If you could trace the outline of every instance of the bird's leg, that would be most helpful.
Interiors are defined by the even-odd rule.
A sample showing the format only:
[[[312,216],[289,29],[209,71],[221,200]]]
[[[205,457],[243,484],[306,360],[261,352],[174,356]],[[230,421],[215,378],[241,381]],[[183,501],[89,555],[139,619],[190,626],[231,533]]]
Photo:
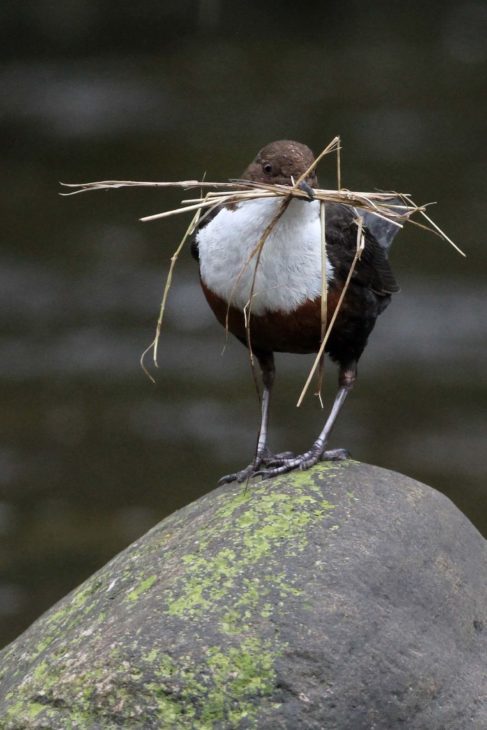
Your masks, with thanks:
[[[272,387],[275,375],[274,357],[272,352],[255,352],[261,369],[263,387],[261,401],[261,419],[257,442],[256,452],[253,462],[244,469],[239,472],[222,477],[219,481],[219,485],[234,481],[242,482],[245,481],[256,473],[260,467],[266,467],[274,464],[279,465],[283,463],[286,458],[289,458],[289,454],[280,454],[275,456],[269,452],[267,445],[269,413],[270,402]]]
[[[254,467],[257,468],[261,463],[267,451],[268,429],[270,401],[272,388],[275,376],[275,369],[273,352],[257,355],[261,371],[263,388],[261,400],[261,420],[257,442],[256,452],[254,460]]]
[[[265,478],[271,477],[297,469],[305,470],[322,460],[340,460],[348,457],[348,452],[344,449],[326,450],[328,439],[337,417],[349,392],[355,383],[357,372],[356,361],[341,367],[339,374],[339,388],[329,415],[321,432],[310,450],[299,456],[283,460],[280,464],[274,467],[261,469],[256,473]]]

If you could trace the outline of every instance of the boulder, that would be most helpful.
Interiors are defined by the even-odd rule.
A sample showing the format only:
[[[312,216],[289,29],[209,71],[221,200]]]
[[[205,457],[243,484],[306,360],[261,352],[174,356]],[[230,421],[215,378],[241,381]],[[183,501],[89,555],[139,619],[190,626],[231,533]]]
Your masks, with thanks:
[[[440,492],[399,474],[352,461],[319,465],[313,469],[247,485],[224,485],[165,519],[51,609],[0,654],[0,726],[1,730],[98,728],[191,729],[242,728],[320,730],[479,730],[487,728],[487,558],[485,541],[464,515]]]

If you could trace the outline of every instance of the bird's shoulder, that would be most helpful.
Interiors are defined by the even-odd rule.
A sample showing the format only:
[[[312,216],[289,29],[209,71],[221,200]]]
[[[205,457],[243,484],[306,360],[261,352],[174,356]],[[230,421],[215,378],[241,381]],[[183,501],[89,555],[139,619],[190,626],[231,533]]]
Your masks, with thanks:
[[[326,210],[326,238],[328,255],[334,270],[334,277],[345,281],[357,251],[357,237],[358,233],[357,216],[353,209],[348,206],[338,205],[329,205]],[[365,219],[363,228],[364,238],[364,248],[356,264],[352,281],[357,284],[367,287],[379,295],[387,295],[398,291],[399,287],[393,274],[387,253],[387,247],[374,236]]]

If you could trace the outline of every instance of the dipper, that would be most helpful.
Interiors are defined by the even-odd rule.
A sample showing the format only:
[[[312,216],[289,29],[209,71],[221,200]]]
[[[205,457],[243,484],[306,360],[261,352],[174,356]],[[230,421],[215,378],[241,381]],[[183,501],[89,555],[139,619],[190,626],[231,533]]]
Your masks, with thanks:
[[[338,391],[330,413],[320,434],[309,450],[298,456],[287,453],[274,455],[268,450],[267,441],[270,397],[275,374],[274,352],[311,353],[319,351],[322,330],[321,313],[322,270],[320,202],[312,199],[312,188],[319,186],[316,174],[312,171],[304,182],[304,189],[309,192],[310,200],[293,199],[265,241],[255,275],[249,330],[252,349],[259,363],[262,375],[261,419],[255,456],[251,464],[240,471],[223,477],[220,482],[243,481],[256,474],[267,477],[298,469],[307,469],[321,460],[347,458],[348,452],[343,449],[327,450],[329,436],[338,414],[357,377],[357,364],[378,316],[389,305],[391,295],[399,289],[389,265],[387,253],[398,226],[361,210],[365,246],[354,272],[326,346],[326,353],[339,365]],[[230,207],[222,207],[203,220],[193,235],[192,253],[199,262],[201,284],[208,303],[220,323],[225,326],[227,318],[229,331],[246,346],[247,340],[244,311],[249,302],[257,257],[250,258],[265,229],[278,211],[281,198],[244,201]],[[326,203],[327,280],[328,284],[327,321],[332,317],[356,252],[358,212],[349,206]],[[306,145],[290,140],[280,140],[266,145],[242,174],[243,179],[291,186],[312,164],[315,156]]]

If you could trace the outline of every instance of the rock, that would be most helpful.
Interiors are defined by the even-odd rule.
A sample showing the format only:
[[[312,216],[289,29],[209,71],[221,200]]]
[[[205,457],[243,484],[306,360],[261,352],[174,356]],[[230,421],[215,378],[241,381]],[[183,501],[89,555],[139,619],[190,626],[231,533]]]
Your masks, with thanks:
[[[485,541],[446,497],[424,485],[387,470],[347,461],[248,485],[225,485],[164,520],[36,621],[29,629],[0,654],[0,726],[1,730],[90,728],[197,729],[230,728],[358,730],[472,730],[487,729],[487,570]]]

